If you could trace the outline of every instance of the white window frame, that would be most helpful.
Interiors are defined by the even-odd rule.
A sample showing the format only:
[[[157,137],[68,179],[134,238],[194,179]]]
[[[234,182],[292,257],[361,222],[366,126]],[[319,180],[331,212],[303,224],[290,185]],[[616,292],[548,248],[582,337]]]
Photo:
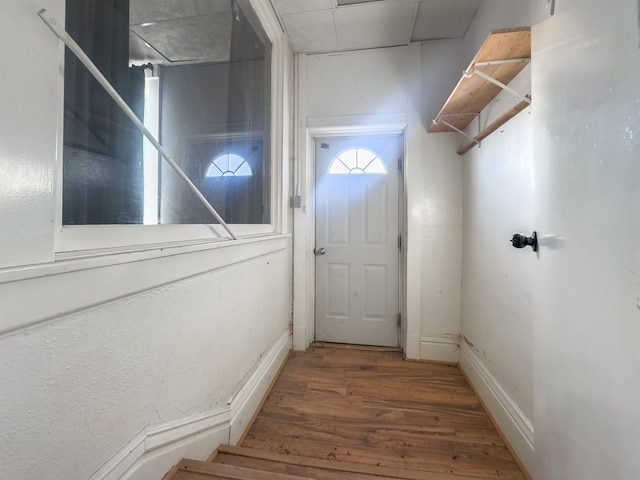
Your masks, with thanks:
[[[164,247],[207,243],[238,242],[230,239],[227,233],[219,224],[131,225],[100,225],[62,226],[62,149],[64,105],[64,86],[63,77],[58,88],[59,102],[58,126],[57,131],[58,141],[56,171],[55,259],[65,259],[127,251],[158,250]],[[288,85],[285,70],[290,62],[286,38],[272,9],[262,0],[246,0],[254,10],[272,46],[271,71],[271,86],[270,199],[270,224],[229,224],[229,228],[238,238],[256,237],[286,233],[288,226],[288,206],[286,200],[288,196],[288,163],[286,157],[288,150],[289,119],[284,116]],[[64,48],[60,47],[59,66],[64,69]]]

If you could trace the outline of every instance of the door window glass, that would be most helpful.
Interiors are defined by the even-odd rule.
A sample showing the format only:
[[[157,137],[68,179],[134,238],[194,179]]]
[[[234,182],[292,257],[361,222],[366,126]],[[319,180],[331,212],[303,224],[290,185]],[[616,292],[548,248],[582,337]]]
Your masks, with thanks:
[[[339,154],[331,161],[328,173],[333,175],[352,174],[387,174],[385,164],[379,156],[371,150],[364,148],[352,148]]]

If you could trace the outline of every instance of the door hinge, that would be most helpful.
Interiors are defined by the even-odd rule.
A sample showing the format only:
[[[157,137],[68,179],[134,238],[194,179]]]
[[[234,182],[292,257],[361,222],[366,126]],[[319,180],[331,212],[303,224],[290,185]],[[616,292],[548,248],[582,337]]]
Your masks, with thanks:
[[[403,170],[403,161],[402,157],[398,157],[398,170],[401,171]]]
[[[397,325],[400,326],[401,326],[401,315],[399,312],[397,315]]]
[[[401,235],[398,235],[397,239],[397,243],[398,249],[401,249],[402,247],[402,239]]]

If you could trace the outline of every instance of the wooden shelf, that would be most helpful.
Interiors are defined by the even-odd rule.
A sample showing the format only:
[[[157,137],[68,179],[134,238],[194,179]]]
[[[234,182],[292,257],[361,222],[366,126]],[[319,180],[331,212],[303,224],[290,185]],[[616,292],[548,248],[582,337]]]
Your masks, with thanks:
[[[496,30],[492,31],[472,61],[450,96],[432,123],[427,130],[431,133],[456,131],[440,121],[444,121],[463,131],[477,116],[501,91],[501,87],[473,73],[476,69],[502,83],[508,85],[527,65],[526,61],[512,63],[488,64],[485,62],[500,62],[521,59],[529,59],[531,55],[531,38],[530,27],[519,27],[521,28]],[[520,100],[514,106],[485,128],[477,135],[476,140],[481,140],[529,105],[526,101]],[[464,153],[477,143],[473,141],[459,149],[458,154]],[[528,99],[532,97],[529,91]]]

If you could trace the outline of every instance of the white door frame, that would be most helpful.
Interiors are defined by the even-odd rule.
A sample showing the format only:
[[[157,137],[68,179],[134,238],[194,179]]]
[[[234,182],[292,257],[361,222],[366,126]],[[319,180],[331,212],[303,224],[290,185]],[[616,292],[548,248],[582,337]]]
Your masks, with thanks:
[[[294,205],[293,272],[293,350],[304,350],[314,341],[315,323],[315,258],[313,251],[315,240],[315,156],[314,147],[316,138],[363,135],[402,135],[404,139],[402,148],[404,162],[407,158],[407,139],[408,119],[406,114],[395,115],[350,115],[335,117],[307,118],[305,129],[298,134],[298,157],[295,165],[293,201]],[[403,244],[399,264],[400,291],[399,302],[401,316],[400,345],[406,352],[407,332],[413,330],[409,324],[413,320],[407,316],[407,250]],[[407,218],[406,167],[400,174],[400,207],[399,230],[405,245],[407,237]]]

